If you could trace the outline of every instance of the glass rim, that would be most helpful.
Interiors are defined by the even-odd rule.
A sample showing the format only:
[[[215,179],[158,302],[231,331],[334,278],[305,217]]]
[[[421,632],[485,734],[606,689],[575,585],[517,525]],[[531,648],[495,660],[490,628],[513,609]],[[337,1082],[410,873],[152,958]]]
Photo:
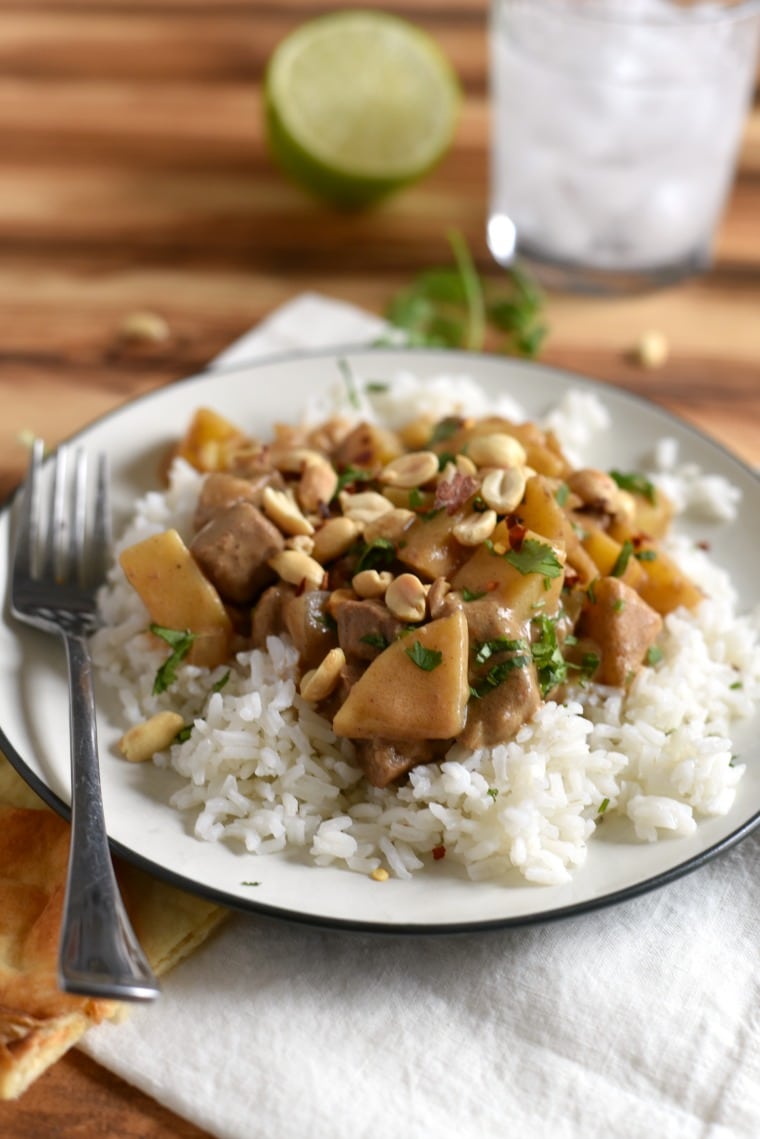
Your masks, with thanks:
[[[760,0],[732,0],[718,8],[716,3],[671,3],[669,11],[626,12],[622,9],[613,11],[604,0],[586,0],[581,4],[569,4],[564,0],[516,0],[517,4],[534,9],[553,10],[572,20],[592,23],[647,27],[661,27],[685,30],[706,26],[737,23],[750,18],[760,18]],[[514,0],[503,0],[508,4]]]

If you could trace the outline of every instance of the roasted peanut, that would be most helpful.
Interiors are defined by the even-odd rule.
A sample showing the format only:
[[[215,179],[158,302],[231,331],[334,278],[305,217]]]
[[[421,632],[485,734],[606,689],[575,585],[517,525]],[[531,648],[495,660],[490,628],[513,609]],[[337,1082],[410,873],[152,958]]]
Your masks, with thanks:
[[[366,599],[382,597],[393,580],[393,575],[387,571],[379,571],[370,569],[361,571],[352,578],[351,584],[356,594],[361,598]]]
[[[497,515],[493,508],[479,513],[473,512],[455,525],[452,532],[457,541],[462,545],[470,547],[479,546],[489,538],[494,531],[497,521]]]
[[[315,449],[299,446],[298,447],[273,448],[271,455],[272,464],[280,471],[291,474],[300,474],[308,464],[322,462],[327,462],[325,456]]]
[[[301,534],[311,535],[314,531],[313,525],[302,513],[298,505],[287,492],[269,486],[264,489],[262,496],[262,507],[265,513],[276,526],[285,533],[290,535]]]
[[[318,511],[321,505],[329,503],[336,491],[338,484],[338,475],[328,460],[321,456],[307,461],[303,469],[296,493],[299,502],[303,510],[307,513],[314,513]]]
[[[171,711],[163,711],[154,715],[147,720],[130,728],[120,739],[118,745],[121,752],[129,762],[138,763],[150,760],[155,754],[168,748],[184,725],[184,720],[178,713]]]
[[[321,588],[325,575],[324,569],[314,558],[299,550],[286,549],[276,553],[267,563],[278,575],[284,581],[297,587],[304,583],[306,587]]]
[[[417,623],[424,620],[426,612],[426,598],[427,590],[419,578],[409,572],[395,578],[388,587],[385,594],[385,604],[392,614],[400,620],[410,623]]]
[[[666,363],[669,353],[669,345],[666,337],[662,333],[651,329],[643,334],[636,347],[635,354],[638,361],[644,368],[653,369],[661,367]]]
[[[341,671],[345,664],[345,655],[341,648],[337,647],[330,650],[316,669],[311,670],[304,675],[300,683],[300,695],[309,702],[317,702],[323,700],[333,692],[340,679]]]
[[[136,311],[131,313],[123,320],[120,331],[121,337],[129,341],[139,341],[147,343],[157,343],[167,340],[171,334],[169,326],[165,318],[156,313],[148,311]]]
[[[477,473],[477,469],[476,465],[468,455],[462,454],[458,454],[454,461],[456,469],[459,474],[466,476],[473,476]]]
[[[351,546],[359,535],[359,525],[351,519],[343,516],[328,519],[314,534],[314,544],[312,552],[316,560],[324,564],[342,556]]]
[[[285,549],[298,550],[310,555],[312,554],[314,546],[314,540],[310,535],[302,534],[298,534],[290,537],[285,540]]]
[[[607,473],[595,468],[581,468],[570,473],[566,481],[571,491],[579,497],[584,504],[592,509],[608,513],[614,513],[618,506],[620,491],[616,483]]]
[[[378,477],[381,482],[388,485],[408,489],[418,488],[433,479],[439,470],[439,460],[437,455],[430,451],[414,451],[400,456],[386,465],[380,473]]]
[[[431,619],[435,619],[441,616],[444,610],[444,602],[451,589],[451,585],[445,577],[439,577],[433,582],[428,591],[427,596],[427,606]]]
[[[516,467],[509,469],[496,469],[487,471],[483,477],[480,494],[489,508],[502,515],[513,512],[519,505],[524,495],[526,486],[526,478],[524,469],[520,467]]]
[[[467,447],[467,453],[469,457],[478,467],[499,468],[511,468],[524,465],[526,461],[526,452],[519,440],[512,436],[502,432],[473,436]]]
[[[352,494],[345,492],[341,492],[339,499],[344,516],[350,518],[359,523],[365,525],[372,522],[383,514],[393,509],[392,504],[380,493],[373,491],[365,491]]]

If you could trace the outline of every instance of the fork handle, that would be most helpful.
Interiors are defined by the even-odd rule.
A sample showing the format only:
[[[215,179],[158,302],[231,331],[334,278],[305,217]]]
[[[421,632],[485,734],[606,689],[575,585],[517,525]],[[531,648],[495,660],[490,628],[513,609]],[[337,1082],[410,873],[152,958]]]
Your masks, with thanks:
[[[159,987],[131,926],[119,892],[110,855],[103,808],[98,756],[92,664],[86,637],[66,631],[63,635],[66,647],[70,684],[71,802],[72,815],[71,842],[59,957],[59,984],[64,991],[104,998],[135,1001],[155,999],[159,992]]]

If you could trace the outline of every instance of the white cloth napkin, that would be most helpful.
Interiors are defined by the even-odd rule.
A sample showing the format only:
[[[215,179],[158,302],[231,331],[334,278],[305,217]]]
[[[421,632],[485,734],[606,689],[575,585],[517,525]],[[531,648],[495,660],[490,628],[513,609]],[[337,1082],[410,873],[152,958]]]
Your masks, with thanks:
[[[88,1034],[83,1047],[102,1064],[220,1139],[642,1139],[756,1139],[760,1134],[760,834],[667,888],[612,908],[558,923],[496,932],[427,938],[334,932],[237,914],[215,937],[167,978],[157,1005],[135,1009],[125,1024],[102,1026]],[[214,362],[225,367],[264,354],[317,346],[368,342],[381,328],[380,321],[344,304],[309,295],[294,300]]]

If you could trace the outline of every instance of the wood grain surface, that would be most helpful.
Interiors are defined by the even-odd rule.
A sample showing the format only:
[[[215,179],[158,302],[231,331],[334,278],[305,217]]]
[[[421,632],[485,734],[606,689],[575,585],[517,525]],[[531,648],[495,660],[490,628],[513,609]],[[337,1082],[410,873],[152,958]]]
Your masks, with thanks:
[[[9,493],[23,475],[25,451],[20,435],[31,430],[54,443],[125,400],[199,370],[214,354],[280,304],[303,290],[317,290],[379,311],[417,271],[450,260],[445,231],[454,227],[464,233],[483,272],[495,275],[484,242],[488,165],[487,0],[405,0],[385,5],[427,27],[449,55],[463,83],[465,103],[456,139],[446,159],[428,179],[370,213],[347,217],[332,213],[283,180],[268,158],[261,116],[261,80],[270,51],[286,32],[308,17],[342,5],[312,0],[60,0],[0,0],[0,495]],[[605,300],[557,294],[546,297],[550,333],[542,359],[628,387],[674,410],[756,465],[760,460],[760,110],[756,103],[747,126],[736,184],[716,244],[714,268],[705,276],[661,292],[625,299]],[[18,1103],[0,1105],[0,1134],[9,1139],[157,1139],[161,1135],[198,1139],[201,1133],[74,1052],[41,1078]],[[644,370],[631,355],[643,333],[653,328],[666,336],[671,352],[663,368]],[[151,343],[124,340],[125,321],[142,310],[164,318],[168,338]]]

